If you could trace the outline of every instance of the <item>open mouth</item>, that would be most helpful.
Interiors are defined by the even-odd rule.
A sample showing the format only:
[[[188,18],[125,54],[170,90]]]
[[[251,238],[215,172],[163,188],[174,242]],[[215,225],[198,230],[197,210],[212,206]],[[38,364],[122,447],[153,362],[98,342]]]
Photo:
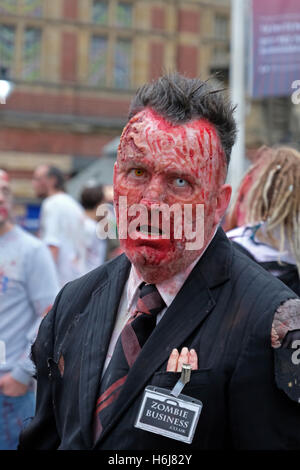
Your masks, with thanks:
[[[146,235],[162,235],[165,233],[159,227],[155,227],[152,225],[140,225],[137,227],[137,231]]]
[[[149,236],[159,236],[164,234],[164,232],[158,227],[153,226],[149,225],[139,225],[136,230],[142,234]]]

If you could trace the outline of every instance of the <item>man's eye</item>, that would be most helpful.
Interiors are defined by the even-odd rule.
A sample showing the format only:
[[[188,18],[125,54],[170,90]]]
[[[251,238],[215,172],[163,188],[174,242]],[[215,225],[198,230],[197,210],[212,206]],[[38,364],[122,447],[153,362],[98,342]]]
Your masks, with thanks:
[[[132,170],[134,175],[135,176],[139,177],[144,175],[145,171],[142,169],[137,168]]]
[[[175,186],[180,187],[185,187],[189,184],[185,179],[181,178],[176,178],[174,181]]]

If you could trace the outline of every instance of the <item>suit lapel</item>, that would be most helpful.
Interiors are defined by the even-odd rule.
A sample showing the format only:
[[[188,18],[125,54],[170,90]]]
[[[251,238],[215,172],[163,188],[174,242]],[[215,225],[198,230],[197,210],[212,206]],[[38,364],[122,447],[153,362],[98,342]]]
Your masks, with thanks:
[[[133,366],[130,371],[121,393],[114,408],[116,411],[109,426],[103,432],[98,441],[102,440],[105,436],[116,423],[121,416],[141,392],[147,384],[152,376],[168,358],[173,348],[179,347],[204,320],[215,304],[215,302],[206,285],[203,277],[198,269],[194,275],[189,277],[184,285],[147,341]],[[184,315],[184,328],[182,319]]]
[[[212,288],[224,283],[230,276],[230,272],[232,253],[231,244],[221,228],[219,228],[216,235],[204,254],[191,273],[167,311],[142,349],[128,376],[114,408],[115,413],[109,425],[103,432],[94,447],[105,437],[116,424],[122,415],[142,391],[154,374],[168,358],[173,348],[182,346],[186,340],[204,321],[215,305]]]
[[[89,448],[92,443],[92,422],[97,395],[99,382],[106,355],[113,329],[121,295],[127,278],[130,264],[125,256],[122,256],[119,262],[115,264],[113,269],[107,266],[106,276],[99,280],[100,287],[94,291],[90,301],[86,308],[87,318],[85,329],[83,333],[83,344],[80,373],[79,394],[79,410],[82,433],[82,437]]]

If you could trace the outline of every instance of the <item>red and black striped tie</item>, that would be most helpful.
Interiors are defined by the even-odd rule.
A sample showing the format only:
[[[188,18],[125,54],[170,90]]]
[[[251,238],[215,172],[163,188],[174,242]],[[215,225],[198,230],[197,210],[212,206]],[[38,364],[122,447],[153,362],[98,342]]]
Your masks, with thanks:
[[[102,431],[110,421],[112,414],[115,402],[127,377],[129,370],[135,361],[141,349],[155,327],[157,314],[166,306],[155,285],[143,283],[140,287],[140,291],[138,300],[136,310],[125,325],[118,339],[110,362],[101,380],[99,397],[97,401],[94,419],[94,442],[98,439]]]

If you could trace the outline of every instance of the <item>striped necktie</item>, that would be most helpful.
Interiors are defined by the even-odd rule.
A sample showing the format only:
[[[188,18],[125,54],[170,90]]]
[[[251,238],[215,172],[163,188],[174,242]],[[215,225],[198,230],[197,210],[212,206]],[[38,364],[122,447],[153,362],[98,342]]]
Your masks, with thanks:
[[[94,442],[98,439],[106,425],[110,422],[112,415],[115,401],[116,401],[125,382],[129,371],[131,367],[134,363],[141,349],[155,327],[157,314],[165,307],[165,303],[154,284],[147,284],[143,283],[139,286],[140,291],[135,312],[130,317],[123,329],[118,339],[110,362],[104,374],[100,384],[100,388],[99,397],[97,401],[94,419]]]

